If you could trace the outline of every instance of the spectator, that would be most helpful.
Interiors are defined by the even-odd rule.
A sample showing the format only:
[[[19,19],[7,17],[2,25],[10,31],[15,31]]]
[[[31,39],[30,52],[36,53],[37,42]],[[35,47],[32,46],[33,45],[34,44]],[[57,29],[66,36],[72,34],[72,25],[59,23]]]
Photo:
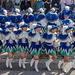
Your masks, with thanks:
[[[65,5],[70,6],[72,10],[74,9],[75,5],[74,4],[74,0],[66,0]]]
[[[12,14],[13,4],[12,0],[5,0],[3,3],[3,8],[7,10],[8,11],[8,15]]]
[[[5,8],[5,5],[6,1],[4,0],[3,1],[2,7]]]
[[[44,1],[44,5],[46,9],[45,14],[48,13],[49,9],[50,11],[50,0],[42,0]]]
[[[4,0],[3,4],[3,8],[4,8],[10,12],[10,10],[11,12],[13,8],[13,4],[11,0]]]
[[[39,12],[40,7],[41,8],[44,8],[44,2],[41,0],[39,0],[35,2],[33,7],[34,11],[35,12]]]
[[[61,8],[61,10],[62,12],[65,7],[65,0],[60,0]]]
[[[23,0],[21,3],[20,7],[22,11],[26,10],[26,4],[25,0]]]
[[[31,1],[29,0],[27,2],[26,8],[29,9],[27,8],[31,7]]]
[[[0,0],[0,15],[1,13],[1,8],[2,10],[1,2]]]
[[[61,6],[60,4],[60,0],[52,0],[52,7],[54,7],[59,8],[60,11],[60,6]]]

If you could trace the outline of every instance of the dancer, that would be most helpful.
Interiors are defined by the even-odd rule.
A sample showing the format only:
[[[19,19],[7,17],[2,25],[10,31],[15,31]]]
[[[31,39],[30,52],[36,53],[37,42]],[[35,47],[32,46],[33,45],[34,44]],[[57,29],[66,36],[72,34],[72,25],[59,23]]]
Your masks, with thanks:
[[[25,63],[27,55],[27,54],[29,47],[28,36],[28,32],[27,31],[28,25],[26,23],[22,22],[19,24],[19,25],[22,30],[20,34],[19,35],[19,39],[18,43],[19,47],[18,51],[20,52],[21,56],[21,58],[19,60],[19,66],[20,68],[22,63],[24,70],[26,68]]]
[[[30,38],[31,36],[30,40],[31,44],[30,49],[31,56],[32,54],[34,56],[31,61],[30,64],[31,68],[33,64],[35,61],[35,68],[36,72],[39,72],[38,68],[39,58],[40,54],[41,55],[42,50],[41,37],[40,33],[42,26],[39,24],[34,24],[33,28],[34,26],[34,28],[32,32],[32,33],[29,34]]]
[[[6,22],[5,27],[6,25],[6,30],[4,32],[5,37],[4,38],[6,42],[5,45],[5,52],[9,53],[8,54],[8,56],[6,62],[6,66],[8,69],[8,67],[12,68],[12,61],[14,57],[14,55],[17,50],[17,42],[16,44],[17,40],[17,32],[15,28],[14,30],[14,24],[10,22]]]
[[[34,19],[33,10],[30,6],[26,11],[26,12],[23,16],[23,18],[24,22],[28,24],[30,26],[34,23]]]
[[[7,9],[6,11],[3,7],[0,12],[0,24],[1,24],[0,26],[4,32],[6,28],[5,27],[5,22],[9,21],[9,18],[7,14]]]
[[[66,72],[65,67],[69,61],[69,57],[73,52],[71,44],[72,39],[70,34],[71,32],[72,27],[67,26],[63,26],[63,30],[61,34],[59,34],[58,38],[60,42],[60,46],[59,49],[58,49],[60,54],[64,56],[64,60],[59,61],[58,66],[59,70],[61,67],[63,71]],[[62,64],[62,68],[61,66]]]
[[[14,23],[16,29],[19,29],[19,23],[22,22],[22,17],[20,13],[19,15],[20,11],[18,8],[14,8],[16,9],[13,9],[13,14],[10,15],[10,20],[13,24]]]
[[[49,66],[56,58],[57,60],[56,52],[55,51],[54,44],[56,40],[55,34],[57,27],[53,26],[50,26],[49,24],[47,33],[44,33],[42,37],[43,38],[44,46],[44,53],[49,55],[49,60],[45,62],[46,66],[48,70],[48,71],[52,71],[51,70]],[[52,57],[51,58],[51,56],[52,56]]]

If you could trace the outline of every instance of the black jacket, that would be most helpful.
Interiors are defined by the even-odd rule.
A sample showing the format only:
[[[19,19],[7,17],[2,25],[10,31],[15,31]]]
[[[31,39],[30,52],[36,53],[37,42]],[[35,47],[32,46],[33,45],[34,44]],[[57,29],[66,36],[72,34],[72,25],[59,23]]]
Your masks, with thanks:
[[[31,6],[31,1],[27,1],[27,3],[26,8],[32,7]]]
[[[23,1],[22,1],[20,6],[21,10],[26,10],[26,3]]]
[[[55,3],[57,3],[57,6],[60,5],[60,0],[52,0],[52,7],[55,7]]]
[[[4,1],[2,7],[3,5],[3,8],[7,10],[12,11],[13,7],[13,3],[14,2],[10,1],[8,3]]]

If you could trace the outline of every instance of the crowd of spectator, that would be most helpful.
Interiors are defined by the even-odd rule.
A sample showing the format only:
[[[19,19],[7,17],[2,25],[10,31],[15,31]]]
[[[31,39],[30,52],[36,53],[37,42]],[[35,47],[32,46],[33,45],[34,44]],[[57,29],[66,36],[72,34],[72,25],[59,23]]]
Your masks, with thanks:
[[[38,12],[38,9],[41,8],[46,8],[46,9],[45,13],[49,13],[47,12],[51,9],[49,8],[55,7],[59,9],[59,12],[61,9],[62,11],[65,6],[66,5],[70,6],[72,9],[73,10],[75,6],[75,0],[1,0],[2,6],[4,8],[9,11],[7,12],[11,12],[9,14],[11,13],[13,8],[14,8],[15,5],[20,6],[21,11],[23,11],[30,7],[32,7],[34,10],[34,12]]]

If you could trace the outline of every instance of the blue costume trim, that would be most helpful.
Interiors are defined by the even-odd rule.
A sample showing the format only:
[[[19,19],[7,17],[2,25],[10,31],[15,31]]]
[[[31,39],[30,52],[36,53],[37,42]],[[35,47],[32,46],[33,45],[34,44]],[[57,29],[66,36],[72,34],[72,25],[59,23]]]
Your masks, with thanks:
[[[70,16],[73,12],[71,11],[73,10],[67,11],[65,9],[60,13],[59,14],[59,18],[60,20],[64,20],[65,18],[64,17],[67,13],[69,15],[69,20],[71,17]]]
[[[17,23],[22,22],[22,16],[20,15],[15,15],[17,16],[11,15],[10,16],[10,21],[12,21],[12,23]]]
[[[39,40],[39,44],[38,45],[34,42],[31,43],[30,50],[31,52],[36,51],[38,54],[42,46],[41,42]]]
[[[13,31],[15,35],[17,35],[21,33],[22,31],[23,30],[19,30],[17,31]],[[7,35],[11,32],[7,31],[2,32],[5,34],[3,35]]]
[[[29,23],[34,21],[34,15],[26,15],[26,13],[23,17],[23,19],[25,23]]]
[[[62,40],[66,40],[68,36],[68,34],[64,35],[61,33],[60,35],[59,33],[58,39]]]
[[[40,16],[37,12],[37,14],[34,14],[35,20],[37,22],[45,18],[45,15],[40,14]]]
[[[48,35],[46,32],[45,34],[43,34],[42,38],[43,36],[43,38],[48,40],[51,39],[52,39],[53,35],[51,34]]]
[[[57,26],[57,24],[48,22],[47,25]]]
[[[58,20],[58,16],[56,14],[52,14],[48,13],[46,15],[46,19],[51,22]]]
[[[37,33],[34,33],[30,32],[29,35],[30,37],[34,37],[36,34]]]
[[[22,49],[23,47],[26,48],[24,47],[29,47],[28,39],[26,39],[26,43],[22,43],[22,39],[19,39],[18,43],[19,47],[20,45]]]
[[[0,21],[1,25],[0,26],[2,29],[3,30],[7,29],[5,27],[5,22],[9,21],[9,17],[4,15],[5,16],[0,16]]]

